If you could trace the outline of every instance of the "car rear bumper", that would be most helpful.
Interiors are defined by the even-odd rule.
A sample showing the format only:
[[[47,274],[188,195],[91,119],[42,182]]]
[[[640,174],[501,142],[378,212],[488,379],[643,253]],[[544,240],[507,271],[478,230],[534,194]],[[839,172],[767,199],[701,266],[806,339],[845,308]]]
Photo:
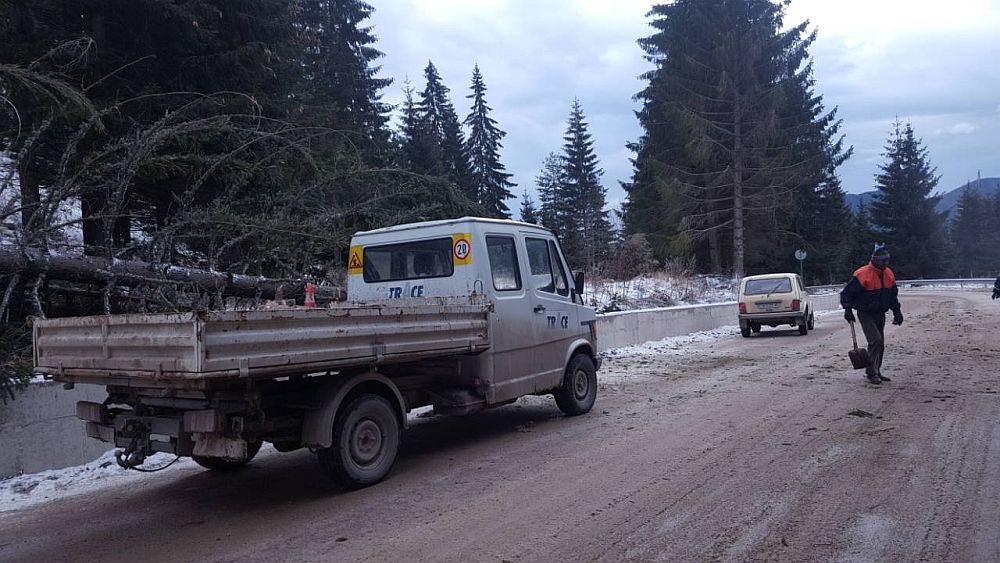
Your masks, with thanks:
[[[805,311],[785,311],[781,312],[753,313],[739,314],[738,317],[740,321],[779,321],[782,319],[789,319],[787,320],[797,319],[805,317],[806,313]]]

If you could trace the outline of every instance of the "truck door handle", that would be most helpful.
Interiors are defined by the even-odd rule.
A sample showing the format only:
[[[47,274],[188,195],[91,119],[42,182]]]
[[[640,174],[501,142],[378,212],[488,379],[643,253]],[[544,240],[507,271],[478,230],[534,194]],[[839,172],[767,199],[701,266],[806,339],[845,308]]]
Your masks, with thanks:
[[[536,305],[533,310],[536,313],[541,313],[545,311],[546,310],[545,306],[541,305]]]

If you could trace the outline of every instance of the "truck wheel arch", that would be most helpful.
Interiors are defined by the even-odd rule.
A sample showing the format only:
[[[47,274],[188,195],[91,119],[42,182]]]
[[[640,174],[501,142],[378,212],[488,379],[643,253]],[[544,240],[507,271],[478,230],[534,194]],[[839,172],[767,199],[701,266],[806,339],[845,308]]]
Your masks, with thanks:
[[[330,448],[333,442],[333,426],[339,409],[347,398],[357,393],[370,393],[382,396],[393,406],[400,421],[400,427],[405,429],[407,424],[405,402],[401,393],[393,382],[383,375],[373,371],[364,372],[334,383],[324,388],[319,408],[309,411],[304,418],[302,433],[302,445],[312,448]]]
[[[571,344],[568,348],[568,351],[563,364],[564,366],[568,366],[570,361],[576,354],[581,353],[587,354],[596,363],[596,359],[593,347],[590,342],[585,339],[578,339]]]

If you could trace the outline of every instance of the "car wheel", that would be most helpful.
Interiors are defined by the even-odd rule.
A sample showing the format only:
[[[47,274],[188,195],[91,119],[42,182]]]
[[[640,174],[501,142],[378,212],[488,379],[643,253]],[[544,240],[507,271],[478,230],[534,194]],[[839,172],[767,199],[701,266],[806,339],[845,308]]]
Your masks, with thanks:
[[[756,323],[752,323],[751,325],[750,323],[750,328],[753,333],[759,333],[761,330],[761,325]]]
[[[808,335],[808,330],[807,321],[805,318],[801,318],[798,322],[798,331],[800,335]]]
[[[810,312],[808,317],[808,321],[807,326],[808,330],[814,330],[815,326],[814,313]]]

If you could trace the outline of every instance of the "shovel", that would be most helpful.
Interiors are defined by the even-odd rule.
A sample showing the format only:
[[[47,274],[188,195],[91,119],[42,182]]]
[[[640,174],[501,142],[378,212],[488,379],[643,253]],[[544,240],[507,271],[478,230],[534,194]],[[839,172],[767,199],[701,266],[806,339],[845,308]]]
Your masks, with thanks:
[[[849,322],[852,335],[853,349],[849,351],[849,357],[854,369],[864,369],[869,365],[870,361],[867,349],[862,348],[858,348],[854,323],[855,322]]]

